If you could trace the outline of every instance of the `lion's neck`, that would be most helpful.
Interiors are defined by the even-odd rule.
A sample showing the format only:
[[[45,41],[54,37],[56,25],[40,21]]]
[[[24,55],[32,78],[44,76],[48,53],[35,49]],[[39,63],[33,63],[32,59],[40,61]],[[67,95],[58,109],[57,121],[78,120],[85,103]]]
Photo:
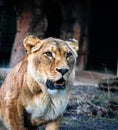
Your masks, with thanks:
[[[52,120],[59,116],[63,113],[66,108],[68,102],[68,98],[66,94],[65,93],[61,94],[61,93],[54,96],[51,96],[50,100],[51,100],[49,109],[45,115],[45,118],[48,120]]]
[[[26,111],[31,114],[33,120],[35,120],[39,119],[43,117],[44,119],[44,120],[48,121],[49,120],[53,120],[55,119],[63,113],[66,107],[68,102],[68,98],[66,94],[59,94],[54,96],[48,95],[48,97],[42,93],[40,95],[34,96],[33,100],[26,106]]]

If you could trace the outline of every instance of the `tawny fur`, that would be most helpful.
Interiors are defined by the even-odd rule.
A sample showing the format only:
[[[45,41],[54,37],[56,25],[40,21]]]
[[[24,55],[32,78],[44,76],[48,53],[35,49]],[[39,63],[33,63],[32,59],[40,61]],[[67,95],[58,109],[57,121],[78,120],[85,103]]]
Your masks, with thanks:
[[[21,62],[15,66],[7,76],[0,89],[0,114],[1,118],[6,126],[10,130],[36,130],[40,125],[45,124],[46,126],[46,130],[58,130],[61,119],[66,107],[68,102],[72,84],[73,84],[75,74],[74,69],[77,53],[78,47],[77,43],[67,42],[59,39],[51,38],[40,40],[33,36],[29,36],[24,39],[24,45],[27,51],[27,54]],[[63,77],[65,81],[66,86],[64,90],[51,90],[47,87],[46,82],[48,79],[55,83],[58,80]],[[63,74],[58,71],[60,69],[65,69],[69,71]]]

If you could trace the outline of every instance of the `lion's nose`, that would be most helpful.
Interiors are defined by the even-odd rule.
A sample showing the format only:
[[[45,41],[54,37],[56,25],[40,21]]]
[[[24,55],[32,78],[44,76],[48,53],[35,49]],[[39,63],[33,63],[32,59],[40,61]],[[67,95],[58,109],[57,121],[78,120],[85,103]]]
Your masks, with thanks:
[[[63,75],[69,71],[69,69],[57,69],[57,68],[55,69]]]

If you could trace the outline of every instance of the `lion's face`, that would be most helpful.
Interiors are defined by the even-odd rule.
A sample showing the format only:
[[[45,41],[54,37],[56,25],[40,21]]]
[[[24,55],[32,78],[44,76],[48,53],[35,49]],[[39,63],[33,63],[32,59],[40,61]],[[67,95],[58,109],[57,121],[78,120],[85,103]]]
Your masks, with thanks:
[[[28,71],[37,82],[42,84],[48,88],[52,90],[55,89],[65,89],[67,82],[69,82],[70,78],[72,78],[74,73],[73,71],[76,60],[77,53],[75,52],[78,50],[78,46],[77,43],[73,43],[68,41],[59,40],[61,39],[49,38],[44,40],[40,40],[37,38],[33,36],[28,36],[24,41],[24,46],[28,46],[28,48],[26,47],[27,50],[29,54],[28,55]],[[33,44],[32,42],[33,40]],[[28,45],[29,43],[29,47]]]

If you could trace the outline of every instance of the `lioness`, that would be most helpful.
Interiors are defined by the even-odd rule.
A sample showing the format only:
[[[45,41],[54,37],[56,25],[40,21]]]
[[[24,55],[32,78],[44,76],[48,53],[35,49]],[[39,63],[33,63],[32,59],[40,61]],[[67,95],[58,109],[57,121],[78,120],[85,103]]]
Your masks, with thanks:
[[[42,40],[41,40],[36,37],[31,35],[32,36],[27,36],[24,40],[24,46],[27,51],[27,53],[23,60],[13,68],[6,78],[1,87],[0,92],[0,112],[1,118],[4,122],[5,126],[10,130],[36,130],[40,125],[45,124],[46,126],[46,130],[58,130],[62,115],[66,107],[68,102],[72,84],[73,84],[75,72],[74,68],[76,60],[77,55],[76,51],[78,50],[78,46],[77,42],[64,41],[59,39],[53,38],[52,37]]]

